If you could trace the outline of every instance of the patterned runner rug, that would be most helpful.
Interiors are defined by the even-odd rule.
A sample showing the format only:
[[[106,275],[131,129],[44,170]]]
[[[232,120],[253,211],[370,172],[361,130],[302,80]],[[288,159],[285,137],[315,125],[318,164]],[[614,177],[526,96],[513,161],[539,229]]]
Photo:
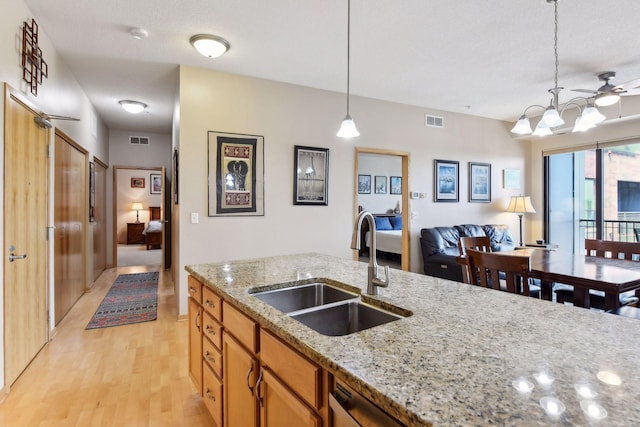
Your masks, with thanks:
[[[124,274],[118,276],[85,329],[93,329],[157,320],[158,282],[159,272],[148,272],[146,273]]]

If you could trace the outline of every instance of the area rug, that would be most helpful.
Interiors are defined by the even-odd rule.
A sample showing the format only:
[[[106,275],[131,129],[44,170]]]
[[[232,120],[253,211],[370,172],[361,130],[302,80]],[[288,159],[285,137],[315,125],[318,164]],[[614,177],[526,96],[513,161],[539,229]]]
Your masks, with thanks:
[[[158,283],[159,272],[145,272],[147,273],[124,274],[118,276],[85,329],[93,329],[152,321],[157,319]]]

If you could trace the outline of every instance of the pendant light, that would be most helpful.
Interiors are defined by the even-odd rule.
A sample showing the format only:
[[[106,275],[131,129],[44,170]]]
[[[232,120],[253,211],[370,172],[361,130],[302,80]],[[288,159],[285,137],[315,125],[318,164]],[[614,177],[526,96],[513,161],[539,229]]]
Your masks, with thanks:
[[[351,0],[348,0],[348,14],[347,37],[347,112],[345,117],[341,124],[340,128],[336,135],[337,136],[343,138],[350,138],[359,136],[360,134],[357,129],[355,123],[350,115],[349,110],[350,86],[350,4]]]

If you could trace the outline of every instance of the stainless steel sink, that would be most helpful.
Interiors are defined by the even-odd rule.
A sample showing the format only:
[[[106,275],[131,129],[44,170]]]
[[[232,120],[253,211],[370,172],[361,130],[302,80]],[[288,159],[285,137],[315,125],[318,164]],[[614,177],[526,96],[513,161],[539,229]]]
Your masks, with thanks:
[[[254,294],[255,297],[283,312],[288,313],[318,306],[356,298],[358,295],[329,285],[325,283],[318,282],[309,284],[259,292]]]
[[[358,301],[349,301],[341,304],[334,304],[329,307],[322,307],[312,310],[307,310],[304,312],[291,314],[291,317],[297,320],[318,332],[325,335],[332,336],[342,336],[384,324],[401,319],[401,316],[364,304]]]

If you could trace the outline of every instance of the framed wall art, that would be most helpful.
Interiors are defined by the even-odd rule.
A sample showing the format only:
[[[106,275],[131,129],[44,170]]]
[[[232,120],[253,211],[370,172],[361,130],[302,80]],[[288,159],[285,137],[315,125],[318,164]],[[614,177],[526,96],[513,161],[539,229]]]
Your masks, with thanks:
[[[503,169],[503,189],[520,189],[520,170],[516,169]]]
[[[371,175],[358,174],[358,194],[370,194],[371,192]]]
[[[138,178],[132,177],[131,180],[131,188],[145,188],[145,178]]]
[[[469,202],[491,202],[491,165],[487,163],[483,163],[469,162],[469,169],[468,173],[469,179],[468,190],[469,188]]]
[[[328,205],[328,181],[329,159],[329,149],[325,148],[320,148],[300,146],[295,145],[294,148],[294,171],[293,194],[293,205]]]
[[[459,161],[438,160],[434,160],[434,202],[459,202]]]
[[[209,131],[208,136],[208,216],[264,216],[264,136],[250,135]]]
[[[391,176],[390,179],[390,194],[395,195],[401,195],[402,193],[402,177],[400,176]]]
[[[375,194],[387,194],[387,177],[385,176],[375,176],[375,181],[374,186],[375,190]]]
[[[150,174],[150,194],[161,194],[162,190],[162,183],[161,174]]]

